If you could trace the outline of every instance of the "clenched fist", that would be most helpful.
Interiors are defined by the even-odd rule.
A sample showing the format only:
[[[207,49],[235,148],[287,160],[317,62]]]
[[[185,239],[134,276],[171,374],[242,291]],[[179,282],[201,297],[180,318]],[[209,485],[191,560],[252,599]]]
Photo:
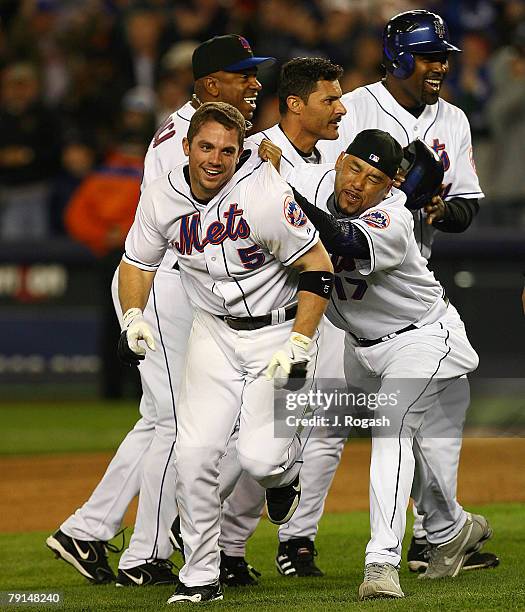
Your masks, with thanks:
[[[281,349],[274,354],[266,370],[266,379],[280,379],[284,381],[283,388],[293,391],[300,389],[303,385],[307,374],[307,368],[310,358],[308,350],[312,342],[310,338],[302,334],[293,331],[289,339],[282,349]]]
[[[144,340],[149,349],[155,350],[155,342],[150,328],[144,319],[142,311],[137,308],[127,310],[123,317],[123,330],[120,336],[117,350],[120,360],[127,365],[138,365],[140,360],[145,359],[146,350],[143,346],[139,345],[139,340]]]

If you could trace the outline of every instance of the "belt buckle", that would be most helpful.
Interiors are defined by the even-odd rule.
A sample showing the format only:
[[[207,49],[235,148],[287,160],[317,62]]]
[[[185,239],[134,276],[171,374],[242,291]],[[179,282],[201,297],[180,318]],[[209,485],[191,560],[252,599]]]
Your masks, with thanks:
[[[398,336],[399,334],[399,332],[393,332],[384,336],[379,339],[381,343],[385,342]]]

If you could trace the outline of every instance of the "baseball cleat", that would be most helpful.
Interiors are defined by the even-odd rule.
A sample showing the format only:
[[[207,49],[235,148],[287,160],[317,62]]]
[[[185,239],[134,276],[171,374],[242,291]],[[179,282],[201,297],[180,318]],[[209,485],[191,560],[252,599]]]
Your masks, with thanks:
[[[481,515],[467,513],[467,519],[464,526],[456,536],[447,542],[430,547],[429,552],[429,563],[425,572],[418,577],[421,579],[436,579],[446,577],[456,577],[469,555],[479,551],[483,545],[492,535],[492,530],[487,520]]]
[[[325,574],[316,566],[314,559],[317,554],[314,544],[309,538],[293,538],[284,542],[280,542],[275,563],[279,573],[285,576],[293,577],[297,576],[302,577],[321,577]]]
[[[268,518],[272,523],[280,525],[288,522],[293,515],[299,503],[301,495],[301,487],[298,475],[295,480],[290,484],[283,487],[266,489],[266,502]]]
[[[173,563],[168,560],[160,560],[155,560],[130,568],[123,569],[119,568],[116,583],[116,587],[135,586],[158,586],[178,584],[179,582],[178,577],[172,573]]]
[[[430,545],[425,538],[420,539],[412,538],[407,555],[407,559],[409,570],[413,572],[417,572],[421,573],[425,571],[428,566],[429,552]],[[474,552],[467,557],[460,571],[478,570],[483,569],[494,568],[498,566],[500,562],[499,558],[495,554],[488,552]]]
[[[105,541],[86,541],[73,538],[59,530],[46,539],[46,545],[55,553],[56,557],[62,559],[74,567],[79,573],[92,582],[96,584],[106,584],[115,581],[115,575],[108,563],[107,556],[107,550],[118,552],[117,548]]]
[[[258,584],[257,578],[262,575],[246,561],[244,557],[230,556],[221,551],[220,574],[219,580],[221,584],[231,587],[248,586],[253,586]]]
[[[461,569],[464,571],[484,569],[494,568],[498,566],[500,562],[500,560],[497,555],[489,552],[475,552],[467,557]]]
[[[400,586],[399,580],[398,569],[392,565],[387,563],[370,563],[365,566],[363,583],[360,585],[358,595],[360,601],[369,599],[380,598],[403,598],[404,594]]]
[[[167,604],[183,602],[200,603],[223,600],[223,595],[219,581],[216,582],[208,585],[189,587],[180,582],[177,587],[175,593],[167,600]]]
[[[424,572],[428,566],[429,553],[430,545],[426,539],[427,538],[418,538],[412,537],[407,555],[407,559],[409,570],[412,572]]]
[[[184,559],[184,543],[182,537],[180,523],[180,518],[181,517],[177,516],[172,525],[169,531],[169,539],[174,549],[179,551]]]

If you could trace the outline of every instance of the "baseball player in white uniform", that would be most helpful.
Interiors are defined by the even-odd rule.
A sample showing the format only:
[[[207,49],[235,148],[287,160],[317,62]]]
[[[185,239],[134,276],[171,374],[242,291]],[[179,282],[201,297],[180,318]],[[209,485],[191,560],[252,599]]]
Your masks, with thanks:
[[[286,180],[295,167],[321,163],[324,161],[316,145],[320,139],[337,139],[339,121],[346,111],[339,100],[342,94],[338,79],[342,76],[342,69],[325,58],[296,58],[284,64],[281,70],[278,89],[280,112],[279,123],[249,138],[247,142],[259,144],[265,137],[281,149],[280,174]],[[308,438],[312,429],[306,428],[303,432],[303,466],[301,471],[302,493],[298,508],[289,522],[279,528],[280,543],[276,561],[277,569],[285,576],[323,576],[322,572],[315,564],[314,540],[328,490],[334,475],[333,464],[337,465],[344,444],[325,438],[315,441]],[[239,554],[243,555],[246,542],[257,526],[264,503],[264,495],[260,495],[258,504],[236,490],[225,500],[223,522],[220,541],[222,547],[229,551],[238,547]],[[335,379],[344,380],[343,354],[344,348],[344,333],[325,319],[314,377],[318,388],[329,379],[332,385]],[[249,509],[246,505],[250,499],[254,502]]]
[[[425,527],[433,545],[424,578],[456,576],[470,552],[479,548],[492,533],[484,516],[467,514],[455,500],[456,481],[446,478],[441,465],[420,441],[419,434],[428,416],[437,411],[445,419],[447,414],[441,400],[453,390],[460,395],[468,393],[464,376],[477,367],[478,359],[467,338],[463,324],[457,312],[444,296],[444,290],[429,270],[414,238],[412,214],[405,207],[405,194],[391,187],[403,155],[401,145],[385,132],[373,129],[361,131],[337,161],[334,170],[321,167],[310,170],[310,176],[316,175],[305,196],[310,203],[296,193],[299,203],[320,232],[321,238],[332,256],[337,279],[328,314],[333,323],[347,331],[345,347],[345,370],[348,382],[355,388],[370,389],[370,382],[376,381],[372,389],[393,400],[375,409],[376,426],[372,428],[372,454],[370,472],[370,502],[371,538],[366,549],[365,578],[359,589],[359,598],[404,597],[398,575],[409,497],[414,482],[414,494],[425,516]],[[432,474],[432,481],[413,480],[415,464],[428,466]],[[300,184],[304,169],[296,169],[292,179]],[[426,504],[438,497],[441,503],[429,509]],[[383,432],[380,424],[389,426]]]
[[[171,570],[169,559],[173,551],[168,535],[176,513],[173,484],[175,476],[174,449],[177,420],[175,407],[193,313],[182,287],[176,256],[169,249],[156,275],[144,316],[150,327],[157,347],[139,366],[143,390],[140,406],[141,418],[123,441],[99,484],[87,502],[63,523],[58,531],[47,539],[47,546],[93,583],[115,582],[122,586],[175,584],[178,580]],[[247,120],[252,118],[261,86],[256,77],[257,68],[272,63],[274,58],[254,57],[247,40],[237,35],[215,37],[199,46],[194,55],[195,94],[192,100],[168,117],[157,130],[146,155],[142,188],[186,159],[182,146],[192,115],[201,103],[212,100],[226,100],[237,106]],[[127,506],[141,490],[136,523],[129,547],[120,558],[117,578],[108,563],[106,549],[115,550],[107,542],[119,531]],[[242,554],[233,558],[225,557],[225,581],[229,584],[255,584]],[[250,478],[244,478],[244,497],[249,499],[254,489],[258,499],[260,486]],[[117,294],[118,275],[114,277],[112,291],[118,318],[123,321]],[[235,456],[229,458],[228,466],[236,470]]]
[[[286,385],[302,385],[317,351],[318,329],[331,292],[333,277],[331,263],[311,224],[293,200],[291,189],[269,162],[264,162],[248,150],[248,159],[238,167],[244,138],[244,119],[234,107],[221,103],[206,103],[193,115],[183,147],[190,160],[152,183],[142,194],[135,219],[127,238],[125,254],[119,270],[119,294],[126,329],[123,334],[130,350],[138,354],[146,352],[137,342],[143,339],[151,350],[156,346],[142,314],[156,270],[169,246],[177,251],[183,285],[195,310],[177,411],[176,484],[186,562],[179,574],[181,582],[167,603],[212,601],[223,598],[219,582],[219,462],[239,421],[237,448],[240,466],[265,487],[269,520],[278,524],[288,521],[298,504],[301,490],[299,479],[301,445],[294,431],[283,437],[275,436],[274,376]]]
[[[414,231],[417,243],[423,256],[429,259],[436,230],[448,232],[460,232],[467,229],[478,210],[478,199],[483,198],[474,164],[469,123],[463,111],[439,97],[441,86],[448,72],[448,54],[460,50],[450,43],[447,26],[440,16],[421,9],[396,15],[386,25],[383,38],[383,60],[387,72],[383,80],[343,95],[342,101],[348,111],[341,123],[338,141],[322,141],[319,146],[325,157],[332,163],[360,131],[369,128],[377,128],[389,132],[403,147],[418,138],[433,148],[441,158],[445,170],[442,196],[437,196],[425,207],[414,212]],[[421,441],[443,466],[446,479],[455,483],[463,434],[461,428],[450,437],[426,437]],[[409,567],[414,571],[424,571],[427,566],[428,543],[421,516],[415,512],[414,535],[408,554]],[[491,568],[499,563],[498,558],[493,553],[481,553],[470,556],[463,569]],[[466,411],[469,402],[458,403],[457,398],[451,397],[457,411]],[[430,430],[436,430],[438,423],[428,423]],[[423,479],[429,476],[421,473]]]

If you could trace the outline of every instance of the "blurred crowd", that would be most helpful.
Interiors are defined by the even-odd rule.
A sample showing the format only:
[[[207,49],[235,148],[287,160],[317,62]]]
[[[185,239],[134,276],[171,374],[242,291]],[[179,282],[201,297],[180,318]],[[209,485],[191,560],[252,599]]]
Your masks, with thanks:
[[[442,96],[462,108],[470,120],[482,186],[488,198],[483,217],[496,224],[524,222],[522,201],[525,195],[525,173],[522,169],[525,137],[525,2],[521,0],[451,0],[415,2],[400,0],[34,0],[3,0],[0,4],[0,231],[1,240],[26,241],[69,233],[101,258],[120,248],[133,216],[139,190],[143,157],[156,126],[174,109],[184,105],[192,91],[191,54],[198,43],[220,33],[241,33],[247,37],[257,55],[277,56],[277,65],[259,75],[264,88],[258,103],[255,130],[266,128],[277,120],[276,85],[280,65],[295,56],[326,56],[344,67],[343,92],[381,78],[381,32],[388,18],[401,11],[419,7],[437,11],[448,22],[453,42],[464,50],[452,58],[450,75]]]

